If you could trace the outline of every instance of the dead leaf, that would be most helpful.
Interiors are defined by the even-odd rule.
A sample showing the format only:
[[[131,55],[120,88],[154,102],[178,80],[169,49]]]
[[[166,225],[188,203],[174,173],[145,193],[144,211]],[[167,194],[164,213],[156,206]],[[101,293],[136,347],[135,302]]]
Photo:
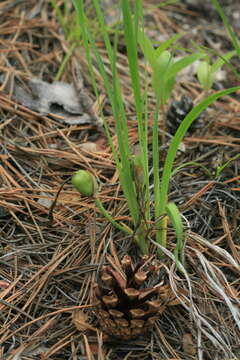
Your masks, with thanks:
[[[88,318],[87,314],[80,310],[75,310],[72,315],[72,319],[73,323],[78,330],[82,332],[89,330],[95,331],[97,330],[88,323]]]
[[[93,112],[90,105],[89,105],[89,109],[86,109],[86,98],[89,98],[82,88],[81,95],[79,95],[74,86],[65,82],[58,81],[51,83],[49,83],[37,78],[32,78],[28,84],[31,91],[27,91],[17,84],[14,90],[14,98],[24,106],[41,114],[49,114],[57,120],[70,125],[89,124],[102,125],[102,120],[97,117]],[[89,99],[88,104],[92,103]]]
[[[61,204],[69,204],[73,202],[79,202],[80,197],[78,192],[70,192],[66,191],[61,193],[60,194],[58,198],[57,206]]]
[[[186,354],[194,356],[196,353],[196,347],[193,341],[193,337],[192,337],[191,333],[185,333],[183,336],[182,341],[182,345],[183,349]]]
[[[30,356],[32,358],[36,358],[36,356],[40,356],[40,358],[42,354],[48,350],[48,348],[41,344],[42,345],[36,345],[32,344],[34,345],[29,345],[29,347],[23,352],[20,351],[14,354],[13,353],[10,353],[8,359],[11,360],[17,360],[26,359],[26,356],[29,360]]]
[[[0,288],[5,289],[7,289],[10,285],[10,283],[9,282],[4,280],[0,280]]]
[[[93,142],[86,142],[84,143],[79,145],[79,148],[82,150],[84,150],[88,152],[96,152],[98,151],[97,146],[97,144]]]
[[[38,204],[39,204],[44,207],[48,209],[50,208],[52,204],[52,200],[48,193],[42,192],[40,194],[41,197],[37,200]]]

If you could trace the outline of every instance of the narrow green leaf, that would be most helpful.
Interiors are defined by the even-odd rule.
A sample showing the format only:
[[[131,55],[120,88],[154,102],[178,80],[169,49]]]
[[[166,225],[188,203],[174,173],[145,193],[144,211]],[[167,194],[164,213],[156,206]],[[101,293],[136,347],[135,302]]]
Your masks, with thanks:
[[[164,51],[170,47],[174,42],[184,35],[185,34],[177,34],[173,36],[164,42],[155,50],[155,55],[154,53],[155,58],[158,58],[162,53]]]
[[[215,176],[216,180],[220,175],[223,170],[232,162],[240,158],[240,154],[238,154],[236,155],[230,159],[225,163],[224,164],[217,167]]]
[[[179,210],[175,204],[176,203],[171,202],[166,205],[166,211],[169,218],[174,228],[176,235],[177,240],[175,249],[174,253],[175,253],[176,262],[180,261],[181,263],[182,261],[182,253],[184,241],[184,233],[182,219]]]
[[[154,49],[150,40],[144,33],[143,31],[139,31],[138,34],[138,41],[139,43],[145,58],[148,61],[152,68],[154,67],[155,61],[155,56]]]
[[[211,65],[211,71],[214,73],[215,72],[231,59],[236,53],[235,49],[234,51],[229,52],[226,54],[225,54],[217,59],[216,62]]]
[[[168,150],[166,159],[164,165],[161,184],[161,192],[160,197],[162,206],[161,207],[162,212],[159,216],[164,213],[166,204],[167,196],[172,169],[173,163],[180,144],[186,132],[192,123],[201,113],[204,110],[211,104],[219,98],[230,94],[240,90],[240,86],[235,87],[220,91],[216,93],[211,95],[206,99],[202,101],[192,109],[190,113],[184,118],[172,140]]]
[[[141,94],[139,76],[138,61],[136,36],[134,32],[134,29],[131,17],[129,2],[128,0],[122,0],[122,4],[123,20],[124,26],[125,42],[127,47],[128,57],[128,61],[131,75],[133,91],[134,91],[135,99],[136,106],[139,106],[141,111]],[[137,111],[139,110],[138,108]]]
[[[161,103],[159,98],[157,101],[156,107],[154,113],[154,121],[152,131],[152,145],[153,149],[152,153],[153,159],[153,166],[154,188],[154,214],[156,220],[159,217],[160,209],[159,210],[160,205],[159,201],[156,199],[159,199],[160,193],[160,188],[159,167],[159,116],[159,112]]]
[[[166,76],[167,79],[175,76],[182,70],[193,63],[195,61],[199,59],[204,55],[200,53],[196,53],[194,54],[188,55],[177,61],[172,65]]]
[[[200,163],[193,161],[189,161],[191,162],[187,162],[180,165],[175,168],[172,172],[171,177],[172,177],[183,168],[187,168],[185,167],[190,166],[198,167],[202,168],[207,175],[210,179],[212,178],[212,174],[211,173],[206,166],[205,166]]]
[[[97,18],[100,24],[100,30],[102,33],[107,51],[113,77],[113,87],[105,69],[105,65],[94,40],[88,29],[87,21],[84,10],[84,4],[83,0],[73,0],[73,2],[77,12],[79,25],[82,31],[83,40],[92,80],[96,94],[97,92],[96,82],[92,66],[92,55],[90,52],[90,48],[92,49],[101,75],[103,79],[104,85],[110,101],[115,120],[118,139],[120,159],[113,145],[111,137],[109,133],[107,124],[105,122],[105,127],[108,137],[120,175],[120,179],[133,221],[136,226],[139,218],[139,209],[136,196],[134,184],[131,175],[130,165],[128,159],[129,155],[128,132],[126,122],[126,115],[124,109],[124,103],[123,101],[116,69],[116,61],[115,57],[104,22],[104,18],[98,1],[93,0],[97,14]]]
[[[166,209],[167,199],[169,187],[173,164],[180,144],[186,132],[192,123],[200,114],[204,110],[211,104],[219,98],[223,96],[228,95],[239,90],[240,90],[240,86],[235,87],[220,91],[216,93],[211,95],[206,99],[205,99],[193,108],[189,114],[184,118],[172,140],[168,150],[166,159],[165,159],[163,171],[161,181],[159,199],[159,206],[157,216],[159,217],[165,213]],[[160,239],[159,241],[160,245],[162,240],[164,241],[164,239]],[[161,226],[161,220],[160,223]]]
[[[171,79],[167,79],[167,76],[168,72],[171,72],[171,68],[173,64],[173,59],[171,53],[168,51],[164,51],[158,58],[153,68],[152,80],[152,84],[155,95],[157,99],[160,99],[162,104],[165,103],[166,95],[166,91],[168,94],[170,89],[171,91],[174,84],[174,75]]]
[[[132,20],[132,16],[128,0],[122,0],[122,7],[123,19],[124,33],[125,41],[127,49],[127,54],[131,78],[136,110],[138,127],[138,138],[140,145],[140,153],[141,161],[143,165],[144,169],[144,177],[143,181],[145,186],[146,187],[148,180],[148,168],[147,139],[144,133],[144,123],[143,119],[144,111],[140,80],[138,60],[138,50],[137,52],[138,36],[142,33],[138,30],[141,13],[140,8],[141,4],[141,0],[135,5],[134,21]],[[149,188],[146,188],[145,198],[147,204],[147,198],[149,198],[148,191],[149,193]],[[148,208],[146,211],[149,212]]]
[[[221,18],[226,28],[231,39],[233,45],[237,53],[239,58],[240,58],[240,45],[237,34],[234,31],[230,23],[221,6],[220,5],[218,0],[211,0],[211,1]]]
[[[171,95],[173,88],[175,84],[175,77],[171,77],[173,78],[169,78],[165,83],[164,87],[164,91],[162,99],[162,104],[166,104]]]

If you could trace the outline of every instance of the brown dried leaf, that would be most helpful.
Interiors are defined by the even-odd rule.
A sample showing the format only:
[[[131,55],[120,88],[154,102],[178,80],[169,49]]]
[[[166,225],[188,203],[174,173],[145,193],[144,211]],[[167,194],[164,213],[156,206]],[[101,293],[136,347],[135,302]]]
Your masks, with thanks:
[[[79,148],[82,150],[89,152],[95,152],[99,151],[96,143],[92,142],[86,142],[81,144],[80,143]]]
[[[183,336],[182,341],[182,345],[183,349],[186,354],[194,356],[196,353],[196,347],[193,341],[193,337],[192,337],[191,333],[185,333]]]
[[[31,91],[27,92],[22,87],[18,86],[15,87],[14,94],[15,99],[24,106],[29,108],[42,114],[51,114],[52,116],[56,115],[56,119],[67,124],[73,125],[84,124],[101,124],[101,120],[97,118],[93,113],[92,115],[90,109],[86,110],[83,101],[87,96],[82,90],[85,96],[80,96],[73,85],[64,82],[58,81],[51,83],[49,83],[37,78],[34,78],[29,81],[29,86]]]
[[[0,280],[0,288],[3,289],[7,289],[10,285],[10,283],[9,282],[4,280]]]
[[[65,191],[65,192],[60,193],[58,199],[58,205],[61,204],[69,204],[73,202],[78,202],[80,198],[78,192],[69,192]]]
[[[89,330],[95,331],[97,330],[88,323],[88,318],[87,314],[80,310],[75,310],[72,315],[72,319],[73,323],[78,330],[82,332]]]

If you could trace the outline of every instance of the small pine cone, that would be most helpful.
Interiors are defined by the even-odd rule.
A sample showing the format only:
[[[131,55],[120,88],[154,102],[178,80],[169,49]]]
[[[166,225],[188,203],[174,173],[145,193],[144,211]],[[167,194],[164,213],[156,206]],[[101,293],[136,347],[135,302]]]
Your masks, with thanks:
[[[194,106],[191,98],[185,95],[183,95],[179,101],[173,101],[169,108],[167,112],[166,119],[167,117],[167,125],[169,133],[173,135],[175,134],[178,128],[182,121],[188,113],[192,110],[193,106]],[[194,131],[198,128],[203,127],[203,122],[201,121],[203,116],[203,114],[201,114],[192,124],[188,130],[187,135],[188,133],[188,135]]]
[[[113,337],[130,340],[148,331],[164,310],[167,303],[166,296],[161,296],[161,292],[160,288],[167,288],[163,285],[166,275],[166,269],[159,263],[146,256],[143,257],[138,264],[134,265],[132,259],[126,255],[121,262],[121,267],[113,266],[113,264],[104,266],[101,271],[99,281],[95,286],[95,297],[98,303],[96,314],[99,320],[101,330]],[[169,291],[167,296],[169,300]]]

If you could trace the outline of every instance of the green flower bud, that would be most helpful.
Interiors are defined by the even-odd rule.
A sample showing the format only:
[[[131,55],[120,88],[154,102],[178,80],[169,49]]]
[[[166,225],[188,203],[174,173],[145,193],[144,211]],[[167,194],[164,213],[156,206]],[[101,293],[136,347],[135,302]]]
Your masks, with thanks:
[[[200,83],[204,90],[207,91],[212,87],[214,80],[214,73],[212,72],[212,68],[210,64],[206,61],[201,61],[198,66],[197,71],[197,76]]]
[[[87,197],[96,195],[98,188],[98,186],[95,177],[89,172],[85,170],[79,170],[73,175],[71,180],[73,185],[80,194]]]
[[[172,55],[169,51],[166,50],[162,52],[160,56],[158,56],[157,61],[157,66],[159,70],[163,73],[169,69],[172,65],[174,62]]]

